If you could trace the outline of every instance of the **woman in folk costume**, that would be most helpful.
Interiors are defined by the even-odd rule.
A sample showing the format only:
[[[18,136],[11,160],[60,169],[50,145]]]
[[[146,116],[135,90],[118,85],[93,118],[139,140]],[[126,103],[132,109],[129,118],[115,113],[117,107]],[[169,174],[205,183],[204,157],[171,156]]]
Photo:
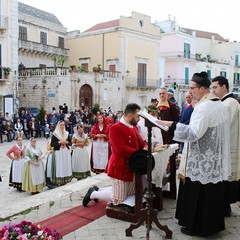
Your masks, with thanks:
[[[25,161],[25,151],[26,147],[23,143],[23,139],[20,137],[17,138],[17,143],[8,150],[6,154],[12,161],[11,167],[10,169],[9,186],[12,186],[20,191],[22,191],[22,184],[23,168]]]
[[[90,133],[90,136],[93,140],[91,152],[91,160],[90,158],[91,170],[95,173],[100,173],[104,172],[109,158],[110,156],[109,135],[109,131],[110,127],[107,124],[103,115],[98,115],[95,123]]]
[[[57,187],[65,184],[72,181],[72,174],[71,155],[69,147],[70,144],[71,146],[71,140],[69,134],[65,129],[65,125],[64,121],[60,120],[57,125],[53,133],[51,140],[51,147],[53,147],[53,152],[50,157],[48,157],[46,165],[46,183],[49,188]]]
[[[72,139],[72,146],[74,146],[72,157],[72,161],[73,177],[77,178],[79,180],[83,179],[91,175],[90,171],[89,156],[87,149],[88,141],[87,135],[84,133],[82,125],[77,125],[76,132],[73,136]]]
[[[27,145],[25,156],[26,156],[27,164],[26,162],[24,166],[23,177],[22,190],[31,192],[32,195],[36,194],[42,191],[44,186],[47,184],[45,184],[44,165],[42,159],[43,159],[43,155],[41,150],[36,144],[36,139],[32,137],[29,142],[28,147]]]

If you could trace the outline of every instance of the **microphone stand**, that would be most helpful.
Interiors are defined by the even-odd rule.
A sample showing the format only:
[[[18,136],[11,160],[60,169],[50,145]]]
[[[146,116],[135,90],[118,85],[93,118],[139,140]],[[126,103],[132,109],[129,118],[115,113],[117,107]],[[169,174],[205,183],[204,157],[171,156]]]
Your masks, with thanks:
[[[134,224],[134,223],[129,226],[130,227],[125,230],[127,236],[132,236],[132,231],[140,226],[145,222],[146,222],[146,226],[147,230],[146,235],[146,239],[149,240],[149,233],[151,229],[152,221],[156,224],[159,229],[163,230],[166,234],[166,238],[168,239],[172,239],[172,232],[168,227],[167,225],[161,225],[158,220],[157,216],[158,212],[155,208],[154,210],[152,204],[153,203],[154,195],[152,191],[152,162],[151,147],[152,129],[155,125],[146,118],[144,117],[145,121],[145,125],[148,129],[148,141],[147,162],[147,183],[146,194],[145,192],[144,197],[146,200],[146,208],[142,208],[140,211],[140,218],[138,222]]]

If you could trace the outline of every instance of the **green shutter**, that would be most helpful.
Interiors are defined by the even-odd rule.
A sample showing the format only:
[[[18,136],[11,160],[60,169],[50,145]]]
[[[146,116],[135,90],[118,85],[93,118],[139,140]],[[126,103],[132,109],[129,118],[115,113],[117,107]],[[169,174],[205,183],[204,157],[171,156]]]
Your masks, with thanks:
[[[188,85],[189,83],[189,68],[187,67],[185,67],[185,84]]]

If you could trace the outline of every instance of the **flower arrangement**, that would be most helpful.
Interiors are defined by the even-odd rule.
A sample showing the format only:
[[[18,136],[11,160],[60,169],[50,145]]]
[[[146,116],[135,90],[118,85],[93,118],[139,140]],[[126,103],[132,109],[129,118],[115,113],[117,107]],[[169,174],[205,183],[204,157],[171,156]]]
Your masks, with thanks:
[[[22,221],[21,223],[17,224],[10,224],[4,225],[0,231],[0,239],[3,240],[9,240],[7,239],[16,240],[14,239],[27,240],[31,239],[34,240],[59,240],[63,238],[61,236],[57,231],[53,230],[53,231],[40,225],[41,224],[36,224],[26,221]]]

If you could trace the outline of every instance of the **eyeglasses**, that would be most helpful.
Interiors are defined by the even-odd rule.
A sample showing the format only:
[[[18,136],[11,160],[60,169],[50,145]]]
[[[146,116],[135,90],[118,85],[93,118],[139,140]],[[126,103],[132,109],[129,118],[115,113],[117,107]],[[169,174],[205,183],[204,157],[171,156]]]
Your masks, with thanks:
[[[190,90],[192,90],[196,88],[200,88],[198,87],[190,87]]]

